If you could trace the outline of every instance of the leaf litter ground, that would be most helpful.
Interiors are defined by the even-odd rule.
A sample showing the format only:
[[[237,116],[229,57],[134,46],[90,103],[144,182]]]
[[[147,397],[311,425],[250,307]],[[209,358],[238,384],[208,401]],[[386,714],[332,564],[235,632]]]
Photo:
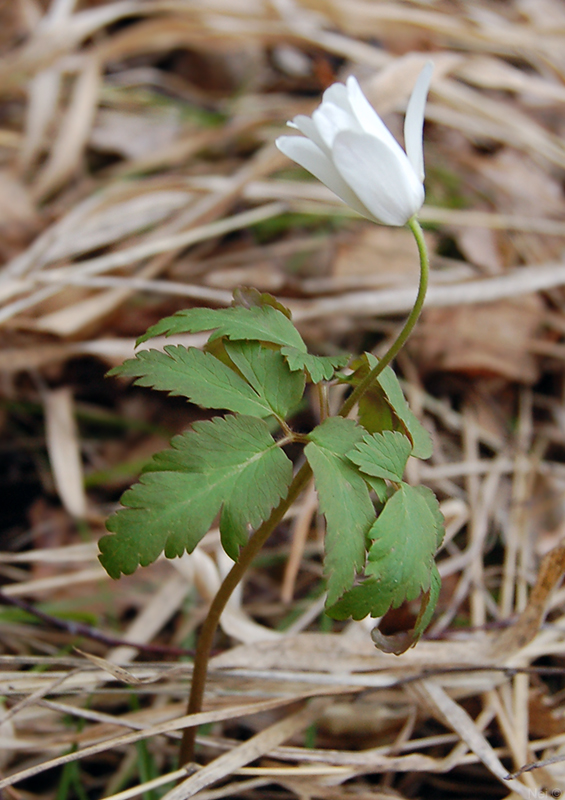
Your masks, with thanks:
[[[8,797],[246,797],[355,798],[542,797],[565,789],[563,695],[565,591],[559,588],[564,559],[565,424],[563,414],[565,264],[563,29],[564,12],[557,0],[484,5],[476,1],[391,4],[365,0],[344,7],[335,1],[280,3],[15,2],[2,4],[0,182],[2,470],[0,784]],[[383,351],[414,299],[416,254],[405,232],[373,227],[355,217],[279,155],[272,144],[288,118],[312,111],[324,87],[353,73],[394,132],[421,64],[432,55],[436,66],[426,117],[427,202],[421,214],[434,260],[427,310],[399,366],[411,407],[433,434],[434,456],[425,464],[409,460],[406,492],[423,483],[438,493],[449,530],[438,563],[443,583],[437,612],[425,639],[400,658],[375,650],[366,623],[336,623],[323,614],[319,524],[311,492],[297,504],[224,614],[199,737],[199,770],[187,779],[174,762],[190,674],[190,656],[205,609],[227,568],[214,527],[191,557],[164,561],[113,583],[96,561],[96,543],[119,497],[149,459],[191,423],[210,424],[197,406],[103,377],[106,370],[133,356],[135,340],[151,325],[185,307],[228,307],[234,287],[248,285],[276,294],[292,311],[304,341],[332,367],[344,352]],[[180,346],[202,348],[207,335],[186,332],[151,340],[162,362],[164,388]],[[384,619],[382,634],[398,635],[413,623],[418,609],[409,603]],[[316,421],[316,398],[295,417],[296,428]],[[241,371],[262,366],[235,341]],[[196,400],[213,406],[211,385],[190,387]],[[335,452],[319,441],[317,454],[344,468]],[[508,781],[505,776],[538,759],[545,764]],[[286,355],[301,366],[305,355],[299,339]],[[240,397],[239,401],[271,408],[272,397]],[[359,460],[370,446],[386,452],[386,441],[358,444]]]

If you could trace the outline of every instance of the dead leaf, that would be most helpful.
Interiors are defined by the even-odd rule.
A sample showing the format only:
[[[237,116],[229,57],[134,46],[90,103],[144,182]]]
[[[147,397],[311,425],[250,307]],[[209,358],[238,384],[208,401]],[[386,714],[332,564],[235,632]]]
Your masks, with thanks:
[[[139,678],[129,671],[98,656],[83,651],[75,647],[74,650],[97,667],[110,675],[116,680],[127,685],[140,685],[148,681]]]
[[[399,104],[406,105],[411,89],[425,64],[429,59],[428,54],[423,52],[409,52],[404,55],[394,59],[363,85],[367,97],[381,115],[394,111],[399,110]],[[434,81],[450,73],[462,61],[462,56],[453,52],[434,53],[434,73],[432,77],[432,92]]]
[[[119,735],[74,752],[68,753],[24,769],[10,776],[0,780],[0,790],[57,766],[76,761],[83,758],[162,734],[169,734],[170,732],[222,720],[233,719],[288,705],[297,700],[304,699],[317,694],[315,690],[310,690],[281,698],[253,701],[242,704],[185,716],[159,724],[147,727],[143,730]],[[239,752],[249,754],[249,749],[245,749]],[[253,736],[251,749],[257,740]],[[265,733],[269,736],[270,728]],[[84,675],[79,677],[84,681]],[[259,742],[264,741],[259,737]],[[283,740],[288,737],[284,735]]]
[[[490,182],[490,195],[499,210],[519,214],[527,214],[535,211],[536,216],[556,217],[564,212],[565,204],[559,182],[528,156],[506,148],[490,158],[476,159],[476,170]]]
[[[487,304],[449,308],[439,308],[426,311],[408,347],[426,372],[458,372],[485,375],[496,375],[526,384],[533,384],[538,380],[539,372],[537,359],[530,351],[532,341],[538,332],[544,315],[544,304],[540,297],[534,294]]]
[[[13,722],[11,719],[5,719],[6,711],[4,697],[0,702],[0,738],[13,739],[18,738],[18,734]],[[6,749],[0,750],[0,769],[4,771],[12,759],[13,753]]]
[[[5,261],[9,260],[26,245],[30,238],[39,228],[40,220],[28,190],[12,170],[8,169],[0,169],[0,257]]]
[[[353,240],[339,246],[333,266],[332,274],[336,281],[336,288],[353,286],[359,277],[366,279],[370,277],[370,286],[404,284],[413,285],[417,283],[419,271],[417,255],[413,238],[407,229],[368,225],[362,227]],[[433,246],[430,237],[426,234],[429,244]]]
[[[71,515],[82,519],[86,514],[86,502],[80,445],[74,416],[73,401],[70,389],[64,388],[47,392],[44,398],[46,421],[47,448],[57,490],[64,506]]]
[[[531,790],[517,780],[507,780],[508,772],[499,759],[494,750],[468,713],[441,688],[437,683],[427,680],[410,688],[417,696],[426,698],[437,710],[447,725],[458,733],[462,740],[468,745],[469,749],[477,755],[491,773],[497,777],[506,787],[527,800],[531,800]]]
[[[14,172],[8,169],[1,169],[0,174],[0,230],[4,236],[9,233],[10,228],[15,225],[20,225],[32,228],[38,223],[38,217],[33,202],[27,189]]]
[[[498,242],[499,233],[488,228],[468,227],[458,231],[456,235],[457,244],[468,262],[483,269],[486,273],[493,274],[501,273],[502,268],[502,259]]]
[[[80,163],[84,148],[87,142],[97,104],[101,79],[100,64],[93,57],[85,59],[83,67],[75,81],[71,98],[47,162],[39,173],[33,192],[38,199],[43,199],[59,188],[73,175]]]
[[[277,293],[284,285],[286,281],[284,274],[278,270],[269,262],[242,267],[237,267],[222,269],[217,269],[207,274],[204,281],[209,286],[232,291],[239,286],[252,286],[263,292]]]
[[[560,182],[530,155],[518,152],[509,148],[504,148],[492,157],[474,159],[473,169],[480,186],[499,211],[515,214],[545,217],[552,219],[562,218],[565,213],[565,203]],[[517,233],[506,239],[514,246],[514,264],[517,260],[516,251],[520,260],[532,263],[561,258],[562,252],[562,240],[533,233]]]
[[[472,55],[461,62],[456,68],[457,77],[461,78],[470,84],[484,88],[524,93],[526,102],[535,97],[536,106],[545,99],[548,104],[556,101],[565,102],[565,89],[559,81],[539,77],[523,69],[513,66],[499,58],[486,55]],[[542,0],[533,0],[532,5],[539,10],[543,4]],[[552,3],[552,17],[562,9]],[[521,5],[521,14],[526,12],[526,3],[522,0]],[[544,20],[550,18],[541,11],[540,18]]]
[[[25,136],[20,154],[20,163],[22,168],[26,173],[34,165],[40,154],[48,142],[47,138],[48,132],[57,112],[59,96],[62,85],[62,70],[59,64],[48,69],[40,71],[30,82],[28,88],[29,103],[27,108]]]
[[[500,634],[494,643],[493,652],[495,656],[504,656],[522,649],[533,640],[540,627],[545,615],[548,598],[565,571],[565,544],[560,544],[545,555],[541,562],[536,583],[532,591],[527,605],[516,623]]]
[[[312,723],[319,715],[328,701],[320,698],[311,702],[304,708],[271,725],[241,744],[211,762],[163,796],[163,800],[184,800],[194,795],[202,789],[232,773],[236,769],[250,763],[279,745],[296,733],[302,730]]]
[[[172,145],[181,130],[180,116],[175,107],[149,113],[137,113],[107,109],[99,111],[90,136],[90,145],[96,149],[103,151],[117,153],[128,159],[142,158],[156,151]]]
[[[124,240],[132,234],[152,226],[168,217],[174,212],[186,206],[190,202],[191,194],[180,190],[158,190],[125,197],[116,192],[97,198],[98,202],[92,203],[92,198],[82,204],[82,208],[74,208],[67,218],[63,218],[55,227],[53,240],[42,255],[42,264],[73,257]]]
[[[540,682],[537,686],[530,691],[528,709],[528,713],[530,732],[533,737],[546,738],[560,735],[565,733],[565,716],[563,707],[555,703],[552,698],[546,685]]]

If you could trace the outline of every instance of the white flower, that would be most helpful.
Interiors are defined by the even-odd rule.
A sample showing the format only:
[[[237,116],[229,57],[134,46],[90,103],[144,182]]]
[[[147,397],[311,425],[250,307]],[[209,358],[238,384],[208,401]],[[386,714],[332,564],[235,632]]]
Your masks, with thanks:
[[[276,139],[276,146],[286,155],[313,174],[348,205],[371,220],[388,225],[402,226],[419,211],[424,201],[423,134],[424,109],[434,64],[428,62],[420,73],[408,104],[405,120],[404,133],[406,152],[401,148],[363,94],[356,78],[350,77],[345,85],[337,82],[325,91],[321,105],[313,112],[312,117],[300,115],[287,125],[299,130],[304,136],[283,136]]]

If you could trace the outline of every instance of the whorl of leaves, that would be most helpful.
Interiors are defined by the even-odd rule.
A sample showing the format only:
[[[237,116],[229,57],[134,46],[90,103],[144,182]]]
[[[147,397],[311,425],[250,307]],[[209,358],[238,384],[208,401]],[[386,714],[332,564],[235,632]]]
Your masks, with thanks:
[[[172,439],[172,448],[154,456],[137,484],[123,494],[122,508],[107,521],[108,534],[100,540],[100,560],[109,574],[116,578],[154,561],[162,553],[171,558],[193,550],[218,516],[223,549],[236,561],[250,534],[286,496],[292,479],[292,464],[271,433],[279,425],[288,433],[287,419],[300,404],[306,383],[332,380],[350,357],[310,355],[287,310],[273,298],[243,289],[230,309],[189,308],[159,322],[140,338],[138,345],[154,336],[211,331],[205,351],[172,344],[163,351],[143,350],[109,374],[134,378],[136,383],[185,397],[194,404],[233,413],[193,424],[192,429]],[[415,642],[431,619],[439,591],[439,578],[433,557],[443,537],[443,521],[436,498],[428,488],[410,486],[402,480],[408,457],[427,458],[431,453],[431,438],[410,410],[394,372],[387,367],[359,404],[359,422],[337,416],[326,419],[310,432],[304,452],[312,470],[322,512],[326,520],[324,571],[327,582],[327,614],[338,619],[380,616],[390,608],[421,596],[420,615],[407,644]],[[355,385],[379,362],[369,353],[354,363],[354,372],[339,379]]]

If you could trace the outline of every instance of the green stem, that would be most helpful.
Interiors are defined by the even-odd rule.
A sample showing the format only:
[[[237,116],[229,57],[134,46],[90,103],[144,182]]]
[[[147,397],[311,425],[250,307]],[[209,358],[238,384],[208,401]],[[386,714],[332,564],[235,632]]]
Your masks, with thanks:
[[[240,553],[240,557],[223,581],[211,604],[199,635],[194,661],[191,689],[186,714],[198,713],[202,707],[206,682],[209,657],[216,631],[223,611],[232,593],[262,547],[311,478],[313,472],[306,461],[292,481],[287,495],[272,512],[269,518],[256,530]],[[422,310],[428,283],[429,261],[422,230],[414,216],[407,224],[416,239],[420,258],[420,281],[417,297],[412,311],[399,336],[379,363],[361,382],[347,399],[338,414],[345,418],[360,398],[378,376],[396,356],[410,335]],[[179,756],[179,766],[192,762],[194,758],[196,727],[184,729]]]
[[[315,385],[317,394],[319,407],[320,417],[320,421],[323,422],[329,415],[329,406],[328,402],[327,385],[323,382],[321,382]]]
[[[429,258],[422,229],[416,218],[412,217],[407,224],[415,238],[418,249],[420,261],[420,281],[416,300],[412,310],[400,334],[384,356],[379,361],[378,365],[372,370],[367,375],[358,385],[344,403],[339,412],[340,416],[347,417],[351,410],[376,379],[395,358],[409,337],[419,317],[422,310],[428,285],[429,273]]]
[[[202,707],[210,652],[221,615],[233,591],[270,535],[281,521],[287,511],[308,483],[313,473],[309,465],[306,461],[293,479],[287,495],[272,512],[269,518],[256,530],[240,553],[239,558],[225,578],[213,600],[200,632],[194,660],[191,688],[186,714],[198,713]],[[194,761],[194,751],[196,727],[184,729],[179,755],[179,767]]]

